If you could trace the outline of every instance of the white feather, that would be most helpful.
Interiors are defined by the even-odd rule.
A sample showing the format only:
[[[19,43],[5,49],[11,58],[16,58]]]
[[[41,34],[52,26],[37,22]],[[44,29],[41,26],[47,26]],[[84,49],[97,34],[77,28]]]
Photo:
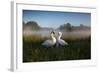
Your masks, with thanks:
[[[42,43],[42,45],[48,47],[52,46],[56,44],[56,38],[55,38],[53,33],[51,33],[51,40],[47,40]]]
[[[59,31],[56,44],[57,46],[62,45],[62,46],[67,45],[68,45],[68,43],[62,39],[61,40],[62,33],[60,32]]]

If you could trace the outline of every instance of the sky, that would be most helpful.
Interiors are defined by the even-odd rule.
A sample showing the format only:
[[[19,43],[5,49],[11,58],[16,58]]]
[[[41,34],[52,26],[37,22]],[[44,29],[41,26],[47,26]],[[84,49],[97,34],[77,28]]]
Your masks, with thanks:
[[[64,23],[69,23],[74,26],[79,26],[81,24],[85,24],[83,25],[90,26],[91,24],[91,14],[90,13],[86,13],[72,12],[65,12],[51,11],[43,11],[29,10],[23,10],[23,20],[26,24],[28,21],[35,21],[36,22],[42,27],[57,28],[61,25],[66,24]]]

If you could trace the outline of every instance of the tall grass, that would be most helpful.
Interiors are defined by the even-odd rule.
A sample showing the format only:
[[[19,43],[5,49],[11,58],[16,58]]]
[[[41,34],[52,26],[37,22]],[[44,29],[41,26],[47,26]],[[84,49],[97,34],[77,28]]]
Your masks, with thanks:
[[[46,38],[41,38],[41,36],[23,36],[23,62],[32,62],[47,61],[55,61],[70,60],[76,60],[87,59],[91,59],[91,42],[90,38],[91,39],[90,37],[86,38],[80,38],[82,39],[70,37],[68,38],[63,38],[64,40],[68,42],[69,45],[67,46],[62,46],[58,47],[54,46],[49,48],[46,48],[41,45],[44,41]]]

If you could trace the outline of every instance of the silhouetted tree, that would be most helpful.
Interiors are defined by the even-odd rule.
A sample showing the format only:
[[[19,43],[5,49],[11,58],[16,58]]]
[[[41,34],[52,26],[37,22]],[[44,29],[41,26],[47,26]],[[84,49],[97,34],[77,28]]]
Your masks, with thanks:
[[[24,26],[24,29],[35,30],[40,29],[40,27],[37,22],[33,21],[31,21],[27,22]]]
[[[72,29],[72,27],[70,23],[66,23],[66,24],[60,26],[59,28],[60,30],[64,30],[71,31]]]
[[[70,23],[67,23],[66,26],[67,30],[70,31],[72,30],[72,27]]]

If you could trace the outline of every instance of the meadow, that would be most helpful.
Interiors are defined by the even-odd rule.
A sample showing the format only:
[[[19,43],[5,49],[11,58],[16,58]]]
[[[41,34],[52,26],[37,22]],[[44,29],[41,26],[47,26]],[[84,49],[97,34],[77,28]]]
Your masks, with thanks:
[[[32,35],[34,36],[30,35],[32,36],[23,36],[23,61],[24,63],[29,62],[37,62],[52,61],[62,61],[67,60],[65,61],[70,60],[82,60],[91,59],[91,38],[90,36],[86,38],[80,38],[82,39],[78,38],[72,37],[63,38],[64,40],[68,42],[69,45],[67,46],[62,46],[58,47],[54,46],[49,48],[43,47],[41,44],[48,38],[41,38],[40,36],[36,36]]]

